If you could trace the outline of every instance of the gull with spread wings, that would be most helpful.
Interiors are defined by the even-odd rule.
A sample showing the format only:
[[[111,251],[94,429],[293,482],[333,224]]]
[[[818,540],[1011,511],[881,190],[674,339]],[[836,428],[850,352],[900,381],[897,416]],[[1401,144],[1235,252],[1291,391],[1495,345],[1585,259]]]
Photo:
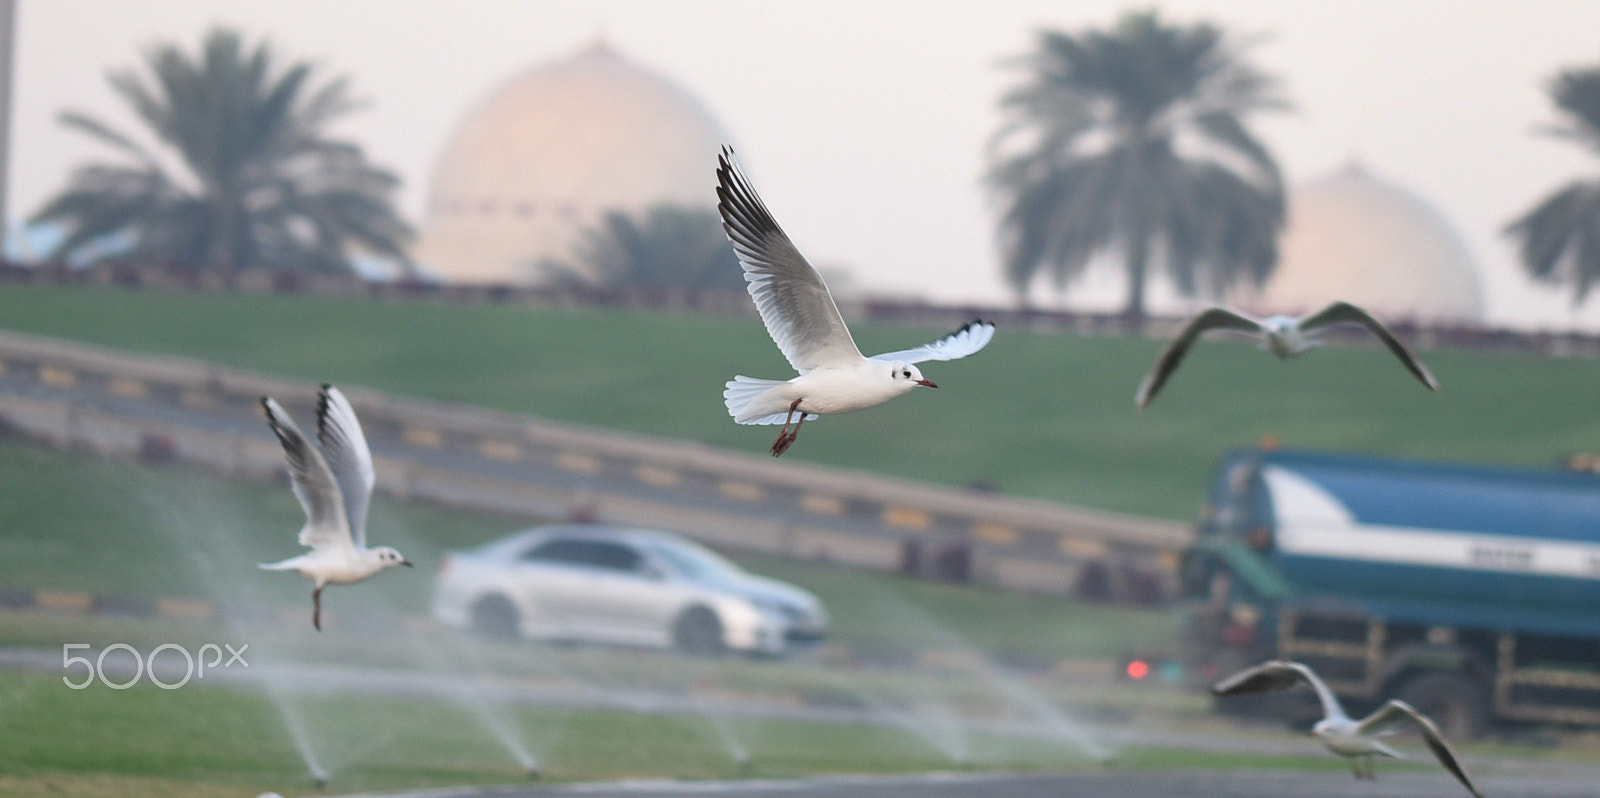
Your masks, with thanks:
[[[294,570],[314,582],[312,623],[320,632],[320,598],[324,585],[356,583],[394,565],[413,565],[390,546],[366,547],[365,522],[375,477],[370,451],[354,410],[340,390],[324,383],[317,402],[317,445],[311,443],[275,399],[261,397],[269,425],[285,451],[291,487],[308,517],[297,541],[312,551],[279,562],[260,564],[260,568],[270,570]]]
[[[1348,717],[1332,691],[1309,666],[1294,661],[1272,660],[1245,669],[1221,680],[1212,687],[1212,694],[1226,696],[1282,691],[1303,683],[1310,685],[1319,698],[1324,717],[1311,727],[1311,735],[1318,737],[1329,750],[1350,760],[1352,772],[1358,778],[1374,779],[1372,760],[1374,756],[1405,758],[1402,754],[1378,740],[1378,736],[1394,732],[1402,725],[1410,723],[1419,729],[1427,745],[1443,767],[1456,777],[1475,798],[1483,798],[1432,720],[1401,700],[1392,699],[1366,717],[1358,720]]]
[[[1283,359],[1294,357],[1322,343],[1314,334],[1319,329],[1342,323],[1358,324],[1371,331],[1425,387],[1437,392],[1437,382],[1423,364],[1380,322],[1358,306],[1342,301],[1336,301],[1313,313],[1298,317],[1280,315],[1259,319],[1224,307],[1211,307],[1194,316],[1164,350],[1137,390],[1135,402],[1141,410],[1152,400],[1178,366],[1191,346],[1200,335],[1211,329],[1233,330],[1260,338],[1264,348]]]
[[[738,376],[726,383],[723,395],[729,414],[739,424],[784,425],[770,451],[778,457],[793,443],[804,421],[823,415],[841,414],[876,406],[920,386],[938,387],[914,365],[923,361],[960,359],[981,350],[994,335],[994,324],[977,319],[939,340],[917,348],[866,357],[860,353],[820,274],[809,264],[772,217],[735,162],[731,148],[723,148],[718,165],[718,207],[726,233],[742,265],[748,289],[770,335],[799,376],[785,381]]]

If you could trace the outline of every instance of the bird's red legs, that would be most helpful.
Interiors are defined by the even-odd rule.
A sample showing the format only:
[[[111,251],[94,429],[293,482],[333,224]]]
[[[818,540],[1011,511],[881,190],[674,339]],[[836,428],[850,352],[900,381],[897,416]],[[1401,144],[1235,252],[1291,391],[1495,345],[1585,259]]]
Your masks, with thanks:
[[[1373,757],[1370,755],[1351,757],[1350,764],[1354,777],[1359,780],[1375,780],[1375,770],[1373,766]]]
[[[771,448],[772,456],[777,457],[784,453],[797,437],[800,426],[803,424],[805,413],[801,412],[799,421],[794,423],[794,431],[790,431],[789,426],[802,400],[797,398],[790,405],[784,426]]]
[[[320,632],[320,597],[322,590],[322,586],[318,585],[314,590],[313,595],[314,608],[313,613],[313,625],[316,630]]]

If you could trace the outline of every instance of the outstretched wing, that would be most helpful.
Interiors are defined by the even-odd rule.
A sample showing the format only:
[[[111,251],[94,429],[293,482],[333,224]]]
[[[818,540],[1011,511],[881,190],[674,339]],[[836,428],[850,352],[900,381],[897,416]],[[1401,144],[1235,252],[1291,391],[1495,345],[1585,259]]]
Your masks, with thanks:
[[[1380,339],[1384,344],[1423,385],[1434,391],[1438,389],[1436,380],[1421,362],[1380,322],[1358,306],[1342,301],[1336,301],[1319,311],[1303,318],[1299,323],[1300,328],[1305,331],[1340,323],[1355,323],[1364,326]]]
[[[349,545],[348,523],[342,496],[334,476],[322,454],[308,440],[280,405],[270,397],[261,397],[261,403],[266,413],[268,422],[285,452],[292,491],[301,503],[308,519],[299,536],[299,543],[317,549],[335,545]]]
[[[1220,328],[1258,334],[1261,328],[1260,321],[1243,314],[1221,307],[1212,307],[1194,316],[1161,353],[1151,370],[1142,381],[1136,392],[1135,403],[1140,410],[1146,407],[1176,369],[1192,345],[1199,336],[1208,330]]]
[[[1408,722],[1418,727],[1426,743],[1440,763],[1450,772],[1477,798],[1483,798],[1432,720],[1407,703],[1398,699],[1392,699],[1358,723],[1357,731],[1364,735],[1376,735]]]
[[[323,383],[317,406],[318,436],[321,452],[336,481],[342,500],[352,540],[357,547],[365,547],[365,522],[375,479],[375,474],[369,448],[353,408],[342,392],[330,384]]]
[[[1310,685],[1316,693],[1326,717],[1335,718],[1347,717],[1334,694],[1310,667],[1295,661],[1270,660],[1240,671],[1217,682],[1211,689],[1213,694],[1220,696],[1253,694],[1286,690],[1301,682]]]
[[[872,356],[873,361],[917,363],[932,360],[946,361],[963,358],[978,352],[989,343],[995,333],[995,324],[975,319],[953,332],[935,341],[913,349],[896,351]]]
[[[731,148],[723,147],[718,164],[718,208],[727,235],[741,263],[749,292],[769,333],[790,364],[801,374],[819,366],[847,363],[861,356],[820,274],[804,258],[772,217],[736,164]]]

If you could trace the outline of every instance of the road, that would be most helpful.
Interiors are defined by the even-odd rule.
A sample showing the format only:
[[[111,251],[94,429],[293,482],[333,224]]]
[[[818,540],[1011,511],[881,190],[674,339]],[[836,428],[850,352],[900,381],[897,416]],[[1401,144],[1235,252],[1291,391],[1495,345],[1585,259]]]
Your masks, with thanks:
[[[933,773],[902,777],[835,777],[792,780],[666,781],[637,781],[559,785],[512,785],[492,787],[382,793],[383,798],[548,798],[589,795],[628,798],[837,798],[844,796],[869,796],[873,798],[1068,798],[1152,796],[1186,798],[1462,798],[1469,794],[1443,770],[1380,774],[1377,781],[1358,781],[1338,771],[1301,772],[1266,770],[1234,771],[1155,771],[1124,772],[1108,771],[1062,774],[1009,774]],[[1600,791],[1593,769],[1584,771],[1492,773],[1476,777],[1485,796],[1518,796],[1522,798],[1594,798]]]

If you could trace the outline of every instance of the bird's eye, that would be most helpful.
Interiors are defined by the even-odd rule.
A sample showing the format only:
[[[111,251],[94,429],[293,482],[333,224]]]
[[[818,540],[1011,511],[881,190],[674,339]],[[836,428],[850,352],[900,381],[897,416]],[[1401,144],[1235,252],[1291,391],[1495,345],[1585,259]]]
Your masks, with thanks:
[[[903,370],[901,375],[907,378],[910,378],[911,375],[909,370]]]

